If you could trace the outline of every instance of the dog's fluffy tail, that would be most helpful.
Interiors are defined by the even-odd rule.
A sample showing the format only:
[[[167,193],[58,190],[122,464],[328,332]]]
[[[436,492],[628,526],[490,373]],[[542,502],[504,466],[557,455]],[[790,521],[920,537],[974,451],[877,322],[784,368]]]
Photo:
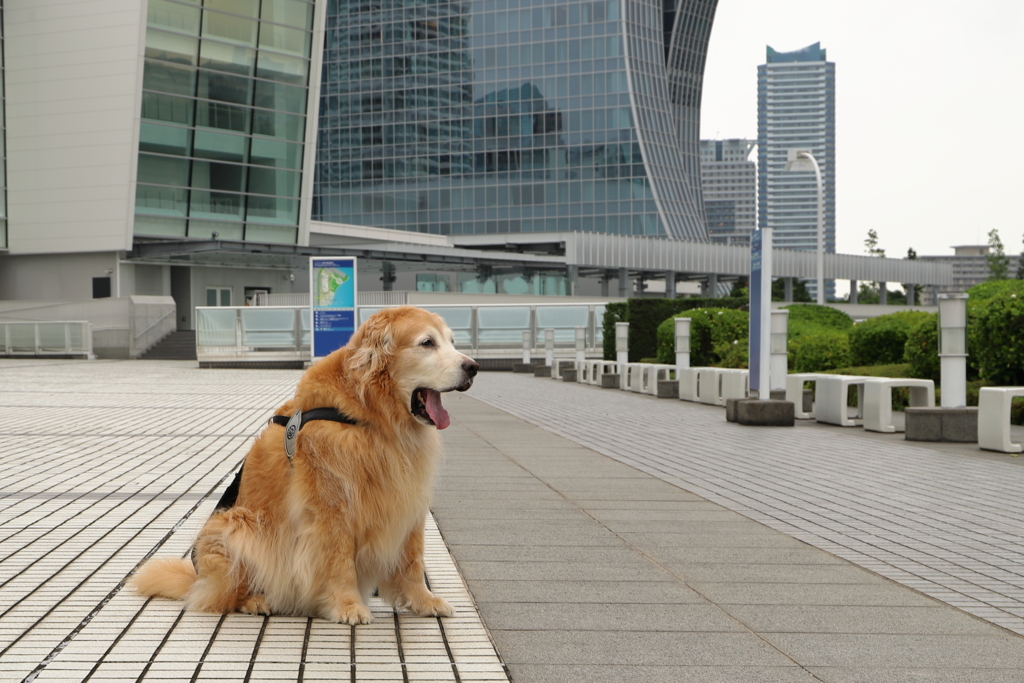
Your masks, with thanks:
[[[153,558],[146,562],[132,578],[131,583],[140,594],[149,597],[161,597],[177,600],[182,599],[192,586],[197,578],[196,570],[189,559],[179,558]]]

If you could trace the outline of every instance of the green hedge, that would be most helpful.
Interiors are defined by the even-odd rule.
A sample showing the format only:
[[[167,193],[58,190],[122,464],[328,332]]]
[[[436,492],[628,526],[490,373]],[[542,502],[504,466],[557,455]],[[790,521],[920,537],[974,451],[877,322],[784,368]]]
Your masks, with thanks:
[[[828,306],[812,304],[794,304],[783,308],[789,312],[788,322],[791,327],[795,324],[801,326],[809,324],[848,331],[854,324],[852,318],[844,312]]]
[[[723,298],[719,299],[705,298],[631,298],[626,302],[607,305],[603,323],[604,337],[603,343],[604,359],[615,360],[614,322],[630,322],[629,347],[629,362],[639,362],[641,358],[657,356],[658,342],[657,330],[660,324],[667,318],[693,309],[710,307],[748,311],[748,301],[744,298]]]
[[[1005,293],[988,299],[974,310],[973,323],[975,353],[981,377],[1004,386],[1019,386],[1024,384],[1024,288],[1019,292]]]
[[[930,314],[919,311],[902,311],[869,319],[857,324],[849,333],[849,344],[851,356],[851,365],[859,366],[882,365],[903,362],[905,349],[911,329],[923,320],[930,320]]]
[[[748,329],[748,312],[723,308],[703,308],[688,311],[685,317],[691,318],[690,333],[691,337],[690,356],[691,367],[721,365],[728,359],[729,367],[741,367],[743,353],[738,347],[747,345]],[[657,328],[657,356],[660,363],[675,364],[675,342],[674,323],[675,315],[665,319]]]
[[[603,337],[603,356],[604,360],[616,360],[615,339],[615,322],[627,322],[628,302],[614,302],[606,305],[602,323]]]
[[[940,379],[940,362],[938,356],[938,314],[929,314],[922,318],[910,329],[904,350],[904,358],[909,366],[909,373],[911,377],[923,379],[930,379],[938,384]]]
[[[820,372],[851,366],[851,354],[849,336],[845,331],[822,326],[807,326],[803,332],[790,338],[789,343],[789,351],[791,356],[792,368],[795,372]]]

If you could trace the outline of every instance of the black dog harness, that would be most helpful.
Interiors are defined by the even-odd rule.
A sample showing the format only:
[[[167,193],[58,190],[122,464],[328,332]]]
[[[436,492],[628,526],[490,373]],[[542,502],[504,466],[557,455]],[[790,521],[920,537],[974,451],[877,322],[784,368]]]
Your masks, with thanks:
[[[267,422],[285,427],[285,451],[291,465],[298,433],[308,422],[316,420],[332,421],[344,424],[357,425],[357,421],[350,417],[332,408],[318,408],[303,412],[299,409],[290,417],[275,414]],[[239,469],[231,483],[222,496],[215,507],[215,511],[233,507],[237,499],[245,462]]]

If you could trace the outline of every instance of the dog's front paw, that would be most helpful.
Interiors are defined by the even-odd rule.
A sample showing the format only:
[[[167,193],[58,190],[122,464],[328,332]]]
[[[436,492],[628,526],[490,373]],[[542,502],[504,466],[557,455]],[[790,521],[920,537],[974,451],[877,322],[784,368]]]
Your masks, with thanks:
[[[351,603],[340,605],[332,610],[325,617],[327,620],[345,624],[356,625],[371,623],[374,619],[368,607],[359,602]]]
[[[272,613],[266,603],[265,596],[261,594],[253,594],[248,596],[239,608],[239,612],[257,615],[265,615],[269,616]]]
[[[423,600],[412,602],[409,606],[410,611],[419,616],[427,616],[450,617],[454,616],[455,611],[451,604],[442,598],[430,593],[427,598]]]

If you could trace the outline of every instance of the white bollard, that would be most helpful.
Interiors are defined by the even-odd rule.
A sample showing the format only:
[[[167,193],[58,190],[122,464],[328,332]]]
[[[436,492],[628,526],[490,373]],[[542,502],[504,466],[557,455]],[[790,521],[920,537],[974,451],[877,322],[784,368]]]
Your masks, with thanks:
[[[575,358],[577,370],[581,369],[582,365],[585,361],[586,337],[586,329],[582,327],[575,327]]]
[[[957,408],[966,406],[967,324],[967,314],[966,310],[967,294],[940,294],[938,298],[939,310],[939,348],[941,387],[941,408]]]
[[[786,391],[786,377],[788,373],[788,310],[777,310],[771,312],[770,331],[770,381],[769,385],[771,391]]]
[[[554,365],[554,329],[544,329],[545,349],[545,365],[551,367]]]
[[[674,320],[675,348],[675,354],[676,360],[675,364],[677,369],[688,368],[690,365],[690,330],[691,318],[676,318]]]
[[[625,374],[625,366],[628,362],[628,334],[629,322],[617,322],[615,325],[615,338],[616,360],[619,365],[619,370],[620,374]]]
[[[522,340],[523,364],[530,364],[531,360],[532,336],[530,331],[522,331]]]

